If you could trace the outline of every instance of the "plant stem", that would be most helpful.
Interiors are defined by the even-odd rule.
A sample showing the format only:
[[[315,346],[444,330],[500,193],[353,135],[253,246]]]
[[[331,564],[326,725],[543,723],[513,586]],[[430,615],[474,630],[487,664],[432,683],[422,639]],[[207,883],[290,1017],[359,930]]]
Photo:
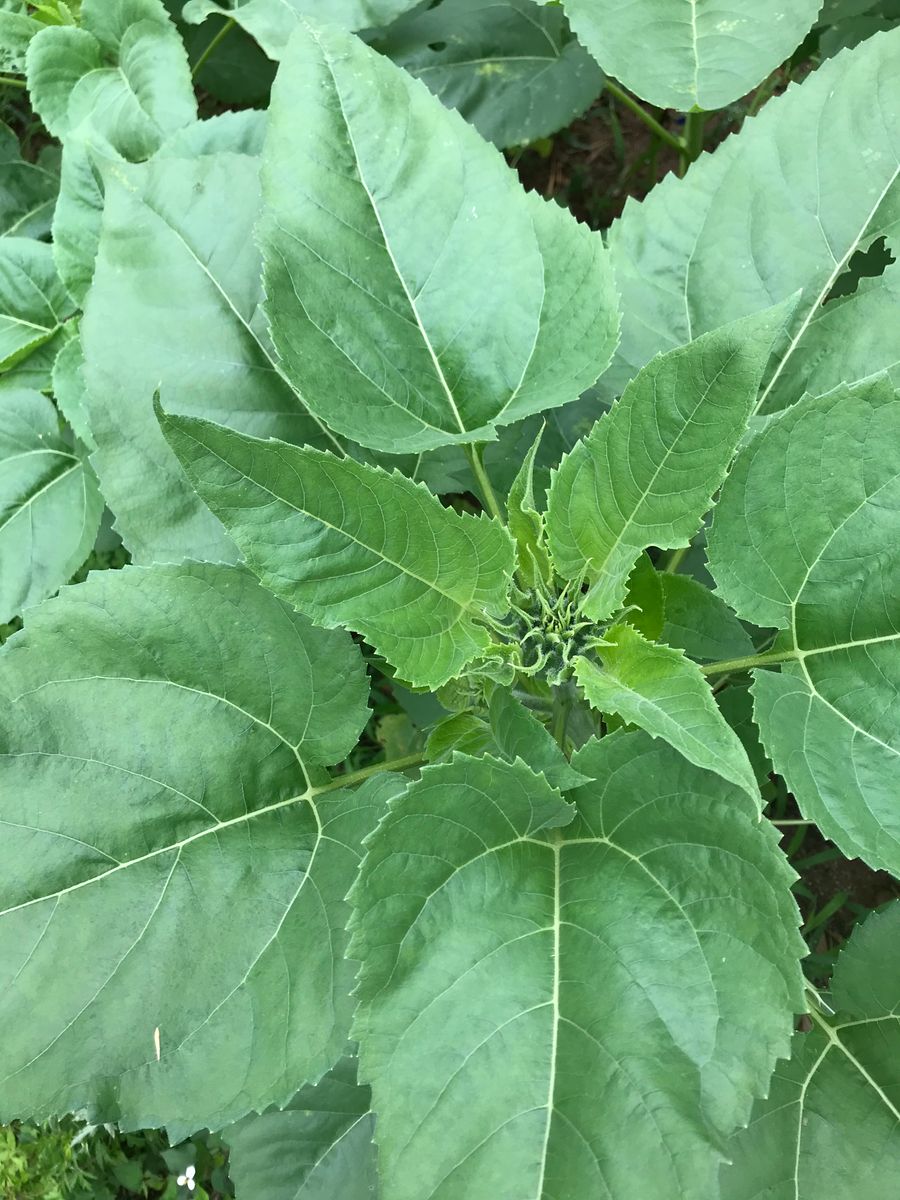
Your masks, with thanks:
[[[683,560],[691,548],[690,545],[676,549],[672,552],[666,562],[664,569],[664,573],[675,573],[679,568]]]
[[[25,81],[21,79],[12,76],[0,75],[0,85],[3,85],[19,89],[26,89],[27,85]]]
[[[798,656],[795,650],[766,653],[712,663],[701,667],[702,672],[707,675],[714,674],[721,674],[752,669],[759,666],[764,666],[796,660]]]
[[[192,68],[192,79],[195,79],[199,72],[216,48],[235,26],[236,22],[234,18],[228,18],[216,34],[210,41]]]
[[[693,111],[686,114],[685,121],[685,133],[680,150],[681,157],[680,166],[680,175],[684,175],[689,167],[699,156],[703,149],[704,130],[707,117],[707,113],[700,111]]]
[[[484,466],[483,458],[484,444],[470,444],[465,446],[465,451],[473,473],[481,491],[483,499],[489,511],[501,524],[505,524],[505,517]]]
[[[681,154],[685,148],[684,142],[673,134],[662,125],[634,99],[611,79],[607,79],[605,86],[610,95],[628,109],[648,126],[661,141]]]
[[[814,821],[802,819],[788,819],[786,820],[771,820],[770,823],[778,827],[806,826],[806,827],[814,825]]]
[[[375,775],[392,771],[399,771],[423,764],[427,761],[424,752],[421,752],[385,762],[376,763],[355,772],[333,778],[328,784],[311,789],[313,795],[317,795],[345,787],[350,787],[362,782]]]
[[[554,696],[552,725],[551,729],[552,735],[565,754],[566,748],[566,731],[572,704],[571,697],[557,690]]]

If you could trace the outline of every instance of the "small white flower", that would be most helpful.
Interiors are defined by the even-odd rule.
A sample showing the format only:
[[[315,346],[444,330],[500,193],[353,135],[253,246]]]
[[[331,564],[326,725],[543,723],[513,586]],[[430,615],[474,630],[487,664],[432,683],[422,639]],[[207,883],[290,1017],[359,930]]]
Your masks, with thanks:
[[[189,1191],[193,1191],[196,1185],[195,1180],[196,1169],[192,1164],[185,1169],[184,1174],[178,1176],[176,1181],[179,1186],[187,1186]]]

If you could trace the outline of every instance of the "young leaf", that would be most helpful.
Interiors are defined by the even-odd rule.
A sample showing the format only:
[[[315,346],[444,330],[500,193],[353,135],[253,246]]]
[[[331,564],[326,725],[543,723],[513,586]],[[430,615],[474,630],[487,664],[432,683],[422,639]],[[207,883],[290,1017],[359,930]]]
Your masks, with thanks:
[[[351,952],[362,961],[356,1029],[362,1044],[360,1074],[373,1088],[382,1187],[391,1197],[594,1197],[633,1200],[638,1178],[641,1200],[714,1195],[721,1137],[747,1117],[752,1097],[764,1092],[775,1057],[784,1054],[803,991],[797,960],[804,952],[789,891],[790,869],[747,796],[639,732],[591,743],[574,758],[574,768],[596,779],[575,793],[576,820],[554,832],[570,815],[556,792],[523,765],[458,757],[446,766],[432,767],[396,801],[372,837],[355,889]]]
[[[362,634],[413,686],[437,687],[459,674],[467,662],[488,649],[492,640],[482,620],[484,612],[504,613],[513,565],[513,546],[507,532],[493,520],[454,513],[428,491],[403,476],[312,449],[252,438],[207,422],[159,412],[162,430],[196,491],[219,517],[261,582],[326,628],[343,626]]]
[[[229,1176],[234,1183],[237,1200],[359,1200],[372,1200],[378,1191],[373,1138],[375,1119],[370,1110],[370,1090],[356,1083],[356,1061],[345,1057],[315,1086],[302,1089],[283,1110],[248,1117],[224,1133],[229,1149]]]
[[[52,380],[52,392],[57,408],[76,436],[90,450],[95,450],[96,446],[90,427],[87,404],[87,396],[84,375],[84,354],[80,336],[75,336],[66,343],[57,356],[53,367]]]
[[[351,30],[357,30],[385,25],[415,5],[418,0],[329,0],[327,13],[322,10],[321,0],[230,0],[222,4],[214,0],[187,0],[182,15],[185,22],[201,24],[210,15],[219,14],[235,21],[255,38],[271,58],[281,59],[292,34],[304,18],[320,20],[325,16],[330,24]]]
[[[661,737],[692,762],[743,788],[756,804],[761,803],[754,773],[739,738],[725,721],[699,668],[677,650],[647,641],[629,625],[619,625],[604,636],[610,645],[597,651],[603,669],[584,657],[576,659],[576,677],[590,703],[600,711],[618,714],[626,723],[638,725],[654,737]]]
[[[737,1134],[728,1150],[732,1165],[723,1166],[721,1184],[722,1200],[753,1200],[765,1196],[777,1200],[878,1200],[891,1195],[900,1176],[900,1074],[900,980],[896,950],[900,936],[900,906],[896,902],[884,912],[872,914],[854,934],[837,960],[830,1003],[838,1010],[834,1014],[815,1008],[811,1031],[795,1034],[791,1061],[777,1069],[768,1098],[756,1105],[750,1126]]]
[[[40,238],[48,234],[59,185],[58,177],[45,162],[32,163],[22,159],[18,138],[8,126],[0,120],[0,236],[16,236],[28,238]]]
[[[29,15],[25,0],[5,0],[0,13],[0,69],[3,73],[24,74],[27,50],[31,39],[44,27],[39,22]]]
[[[527,453],[510,489],[506,504],[508,525],[516,542],[518,570],[529,586],[537,586],[541,581],[550,584],[553,573],[546,542],[543,517],[536,507],[533,486],[534,463],[544,433],[541,428]]]
[[[33,105],[52,135],[63,139],[86,124],[102,134],[119,153],[135,162],[152,154],[167,134],[195,120],[197,113],[184,46],[161,0],[84,0],[81,12],[82,27],[48,26],[35,36],[29,45],[27,60],[29,96]]]
[[[657,571],[648,554],[641,554],[629,578],[625,601],[629,623],[649,641],[657,641],[661,639],[665,620],[665,595],[663,583],[666,576]]]
[[[61,340],[60,333],[63,323],[74,314],[75,309],[59,279],[50,246],[30,239],[9,237],[0,240],[0,371],[7,371],[26,359],[35,351],[52,341],[51,364]]]
[[[587,616],[599,621],[611,616],[625,599],[628,579],[641,550],[652,545],[668,549],[686,545],[697,531],[746,428],[771,347],[790,310],[788,306],[780,306],[714,332],[651,362],[627,388],[621,399],[563,461],[551,482],[547,523],[552,557],[558,573],[568,580],[585,579],[591,585],[581,605]]]
[[[822,0],[794,0],[788,7],[776,0],[759,0],[749,8],[734,1],[707,5],[694,0],[639,0],[624,6],[616,0],[562,0],[564,8],[580,41],[594,54],[606,72],[658,107],[684,110],[722,108],[745,95],[791,55],[809,31],[819,12]]]
[[[360,654],[346,635],[317,630],[240,569],[206,564],[102,572],[28,614],[26,633],[14,636],[3,651],[3,688],[13,703],[0,706],[0,819],[0,1014],[5,1032],[0,1050],[1,1118],[84,1110],[89,1120],[132,1128],[165,1123],[187,1131],[220,1125],[291,1097],[300,1080],[317,1079],[341,1054],[347,1038],[352,968],[343,959],[344,897],[356,871],[362,842],[395,784],[382,777],[358,792],[316,793],[323,766],[347,755],[367,719],[365,674]]]
[[[541,8],[531,0],[443,0],[440,5],[416,9],[379,34],[372,42],[375,48],[422,81],[448,106],[456,109],[488,140],[503,148],[548,137],[582,114],[603,90],[603,72],[571,33],[561,7]]]
[[[157,427],[151,402],[158,388],[165,402],[180,411],[229,423],[249,433],[315,444],[332,444],[279,371],[260,313],[260,259],[252,234],[259,207],[258,159],[225,152],[193,158],[158,159],[143,166],[121,166],[109,180],[95,280],[85,311],[81,332],[86,353],[87,407],[98,450],[93,459],[121,533],[136,562],[176,560],[185,556],[234,561],[237,552],[229,537],[194,494]]]
[[[94,544],[103,508],[94,474],[80,452],[67,443],[60,434],[60,422],[53,404],[38,392],[13,390],[3,393],[0,427],[0,622],[6,622],[29,606],[40,602],[67,582],[88,556]]]
[[[664,620],[658,639],[667,645],[684,651],[689,657],[702,661],[716,661],[748,656],[755,654],[755,647],[747,631],[719,596],[690,576],[664,573],[659,576],[663,594]]]
[[[900,501],[900,402],[888,381],[880,378],[818,398],[806,398],[784,413],[743,451],[722,493],[709,542],[709,563],[722,596],[744,620],[788,631],[778,645],[791,660],[779,673],[758,672],[754,683],[755,711],[766,748],[803,811],[850,856],[861,856],[872,865],[900,873],[900,819],[896,799],[900,783],[900,743],[895,716],[900,686],[900,611],[896,544]]]
[[[900,106],[894,101],[900,30],[874,38],[830,61],[772,101],[738,133],[692,166],[685,179],[666,178],[641,205],[631,201],[609,236],[624,305],[623,341],[613,369],[605,378],[606,394],[613,395],[654,355],[803,290],[786,338],[777,348],[761,392],[762,412],[777,412],[807,393],[822,394],[841,383],[858,380],[900,361],[900,324],[896,320],[896,273],[890,287],[879,280],[842,301],[825,302],[857,251],[865,251],[882,236],[895,239],[900,207]]]
[[[618,334],[617,304],[602,240],[555,205],[523,192],[501,156],[418,82],[348,34],[302,24],[275,82],[263,171],[264,214],[259,229],[265,264],[265,288],[272,335],[286,372],[314,411],[335,430],[370,448],[396,454],[494,437],[495,427],[574,400],[608,365]]]
[[[513,763],[518,757],[534,771],[543,775],[552,786],[564,792],[587,782],[587,778],[574,769],[548,730],[507,688],[497,687],[490,696],[489,706],[490,726],[500,755]]]

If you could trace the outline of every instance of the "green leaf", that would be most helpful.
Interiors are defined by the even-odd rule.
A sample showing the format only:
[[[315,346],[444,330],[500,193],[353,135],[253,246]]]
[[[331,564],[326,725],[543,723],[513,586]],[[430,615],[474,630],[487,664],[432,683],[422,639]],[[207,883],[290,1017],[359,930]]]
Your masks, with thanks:
[[[693,165],[684,180],[666,178],[641,205],[631,201],[609,236],[625,313],[622,343],[615,365],[604,381],[607,395],[615,395],[653,355],[802,291],[787,337],[776,349],[761,394],[763,412],[779,411],[807,393],[822,394],[840,383],[856,381],[900,361],[900,325],[895,321],[897,274],[892,271],[890,286],[874,281],[843,301],[825,302],[855,256],[885,235],[895,239],[900,208],[900,106],[894,101],[900,30],[874,38],[828,62],[772,101],[738,133]]]
[[[84,354],[80,337],[73,337],[63,347],[55,361],[52,378],[52,391],[57,407],[80,441],[90,450],[96,450],[96,444],[91,433],[88,414],[86,388],[84,377]]]
[[[58,178],[43,159],[36,163],[25,161],[21,156],[18,138],[6,124],[0,121],[0,236],[16,236],[28,238],[41,238],[49,232],[59,184]],[[2,21],[0,21],[0,39],[2,39]]]
[[[654,737],[662,737],[691,762],[714,773],[744,789],[757,805],[761,802],[756,779],[739,738],[726,723],[699,668],[676,649],[648,642],[632,627],[623,624],[605,634],[608,644],[597,651],[602,667],[582,657],[575,660],[576,677],[589,702],[600,711],[618,714],[626,723],[638,725]]]
[[[895,903],[884,912],[870,915],[838,956],[830,999],[837,1013],[814,1010],[812,1030],[795,1034],[791,1060],[777,1069],[768,1098],[756,1105],[749,1127],[737,1135],[729,1149],[733,1165],[722,1168],[722,1200],[846,1200],[882,1200],[893,1193],[900,1170],[900,980],[896,950],[900,933],[900,905]]]
[[[709,543],[709,563],[720,593],[744,620],[787,630],[778,647],[795,658],[778,673],[757,672],[754,687],[756,717],[766,748],[804,813],[849,856],[861,856],[872,865],[900,873],[900,819],[896,799],[900,785],[900,740],[895,717],[900,689],[900,579],[896,549],[900,512],[900,400],[884,378],[817,398],[806,398],[784,413],[744,450],[722,492]]]
[[[358,792],[316,793],[323,766],[348,754],[368,716],[362,657],[346,635],[316,630],[241,569],[207,564],[101,572],[28,614],[26,629],[3,648],[3,688],[15,702],[1,708],[0,1013],[5,1033],[0,1051],[1,1118],[83,1111],[90,1122],[117,1122],[125,1129],[165,1124],[186,1131],[219,1127],[252,1111],[287,1102],[301,1080],[317,1079],[342,1053],[348,1030],[352,967],[344,961],[345,895],[357,869],[360,846],[396,783],[381,777]]]
[[[81,454],[61,436],[59,419],[52,403],[38,392],[10,390],[0,397],[0,622],[6,623],[29,606],[44,600],[66,582],[86,560],[95,542],[103,506],[93,472]]]
[[[15,2],[6,4],[0,12],[0,72],[14,74],[24,74],[27,50],[31,39],[44,27],[29,15],[24,2],[20,4]]]
[[[451,755],[455,751],[475,756],[487,753],[497,753],[497,748],[489,724],[477,713],[471,710],[464,710],[441,719],[430,732],[426,745],[426,755],[431,762]]]
[[[86,125],[104,137],[121,155],[136,162],[151,155],[168,134],[197,119],[197,111],[184,46],[161,0],[83,0],[82,27],[50,26],[40,31],[29,44],[27,62],[30,100],[50,133],[62,139]]]
[[[182,17],[188,23],[201,23],[210,15],[219,14],[233,19],[255,38],[271,58],[281,59],[292,34],[300,23],[307,17],[320,20],[325,16],[330,24],[353,30],[385,25],[415,5],[418,0],[329,0],[327,15],[323,11],[320,0],[223,0],[222,4],[214,0],[188,0],[183,9]]]
[[[224,1133],[230,1149],[228,1165],[237,1200],[352,1200],[370,1200],[378,1192],[373,1138],[375,1119],[370,1111],[370,1091],[356,1082],[356,1061],[344,1058],[315,1086],[302,1089],[284,1110],[249,1117]]]
[[[535,460],[544,431],[542,427],[525,456],[510,489],[506,505],[508,526],[516,542],[518,571],[530,586],[536,586],[542,581],[548,584],[552,581],[553,573],[546,542],[543,516],[536,506],[533,477]]]
[[[50,246],[27,238],[9,237],[0,240],[0,371],[8,371],[45,345],[52,342],[47,373],[49,383],[49,368],[62,341],[61,331],[64,322],[74,314],[75,309],[58,276]]]
[[[248,433],[316,444],[330,443],[279,371],[260,310],[260,259],[252,234],[259,207],[258,160],[248,154],[218,153],[190,159],[159,159],[142,166],[122,166],[109,179],[95,279],[81,328],[86,357],[87,406],[97,449],[93,461],[124,540],[137,562],[177,560],[185,556],[234,561],[238,553],[224,529],[195,495],[159,430],[151,407],[157,389],[170,408],[230,424]]]
[[[513,565],[513,546],[506,530],[489,518],[455,514],[424,488],[401,475],[308,448],[255,439],[198,419],[159,413],[162,430],[197,492],[224,524],[250,566],[264,584],[326,628],[343,626],[362,634],[411,685],[435,688],[456,676],[470,660],[487,650],[492,641],[482,615],[504,613]]]
[[[541,8],[531,0],[444,0],[440,5],[421,8],[395,22],[372,42],[375,48],[424,82],[447,106],[457,109],[484,137],[502,148],[550,136],[582,114],[600,94],[604,81],[603,73],[571,33],[561,7]]]
[[[665,595],[663,583],[666,577],[656,570],[648,554],[641,554],[629,578],[625,602],[629,623],[649,641],[657,641],[661,639],[665,621]]]
[[[267,306],[274,342],[287,373],[312,409],[335,430],[370,448],[396,454],[495,437],[495,427],[574,400],[607,366],[616,343],[618,324],[617,304],[602,240],[558,206],[523,192],[501,155],[407,74],[346,33],[313,30],[305,24],[298,29],[274,87],[263,172],[264,211],[259,234],[264,253]],[[321,170],[323,155],[334,169]]]
[[[811,29],[823,0],[794,0],[788,7],[776,0],[758,0],[751,8],[734,0],[711,5],[692,0],[643,0],[624,6],[614,0],[562,0],[575,33],[608,73],[618,78],[629,89],[658,107],[684,110],[722,108],[744,96],[790,56]]]
[[[489,702],[490,727],[500,755],[511,762],[519,758],[534,771],[545,776],[550,785],[562,791],[568,791],[586,782],[586,777],[572,767],[562,750],[544,725],[506,688],[499,687],[494,689]]]
[[[557,832],[545,832],[571,815],[556,793],[523,765],[458,756],[450,765],[431,767],[395,801],[370,841],[355,892],[351,952],[362,961],[356,1031],[362,1042],[360,1076],[372,1084],[383,1195],[402,1200],[423,1197],[594,1197],[633,1200],[638,1179],[641,1200],[714,1196],[721,1138],[748,1116],[751,1098],[764,1092],[776,1057],[784,1054],[803,992],[797,960],[804,950],[788,890],[791,871],[746,795],[637,732],[592,742],[574,758],[574,768],[597,779],[575,793],[576,820]]]
[[[749,421],[771,346],[788,313],[788,306],[780,306],[713,333],[651,362],[626,389],[620,401],[565,458],[551,480],[547,523],[552,557],[558,573],[568,580],[585,580],[591,585],[581,605],[587,616],[599,621],[611,616],[624,602],[628,578],[642,549],[654,545],[667,550],[686,545],[698,529]]]
[[[690,576],[663,573],[660,577],[664,600],[664,623],[658,639],[667,645],[682,650],[692,658],[706,662],[743,657],[754,654],[755,648],[749,634],[721,598]]]

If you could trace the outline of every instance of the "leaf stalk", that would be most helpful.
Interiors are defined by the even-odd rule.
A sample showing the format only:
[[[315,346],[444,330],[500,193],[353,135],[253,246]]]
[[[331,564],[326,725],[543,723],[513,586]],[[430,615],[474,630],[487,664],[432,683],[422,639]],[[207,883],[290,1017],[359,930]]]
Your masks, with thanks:
[[[682,155],[685,149],[685,144],[683,140],[674,135],[668,130],[641,105],[623,89],[611,79],[607,78],[605,86],[611,96],[635,115],[653,132],[658,139]]]

